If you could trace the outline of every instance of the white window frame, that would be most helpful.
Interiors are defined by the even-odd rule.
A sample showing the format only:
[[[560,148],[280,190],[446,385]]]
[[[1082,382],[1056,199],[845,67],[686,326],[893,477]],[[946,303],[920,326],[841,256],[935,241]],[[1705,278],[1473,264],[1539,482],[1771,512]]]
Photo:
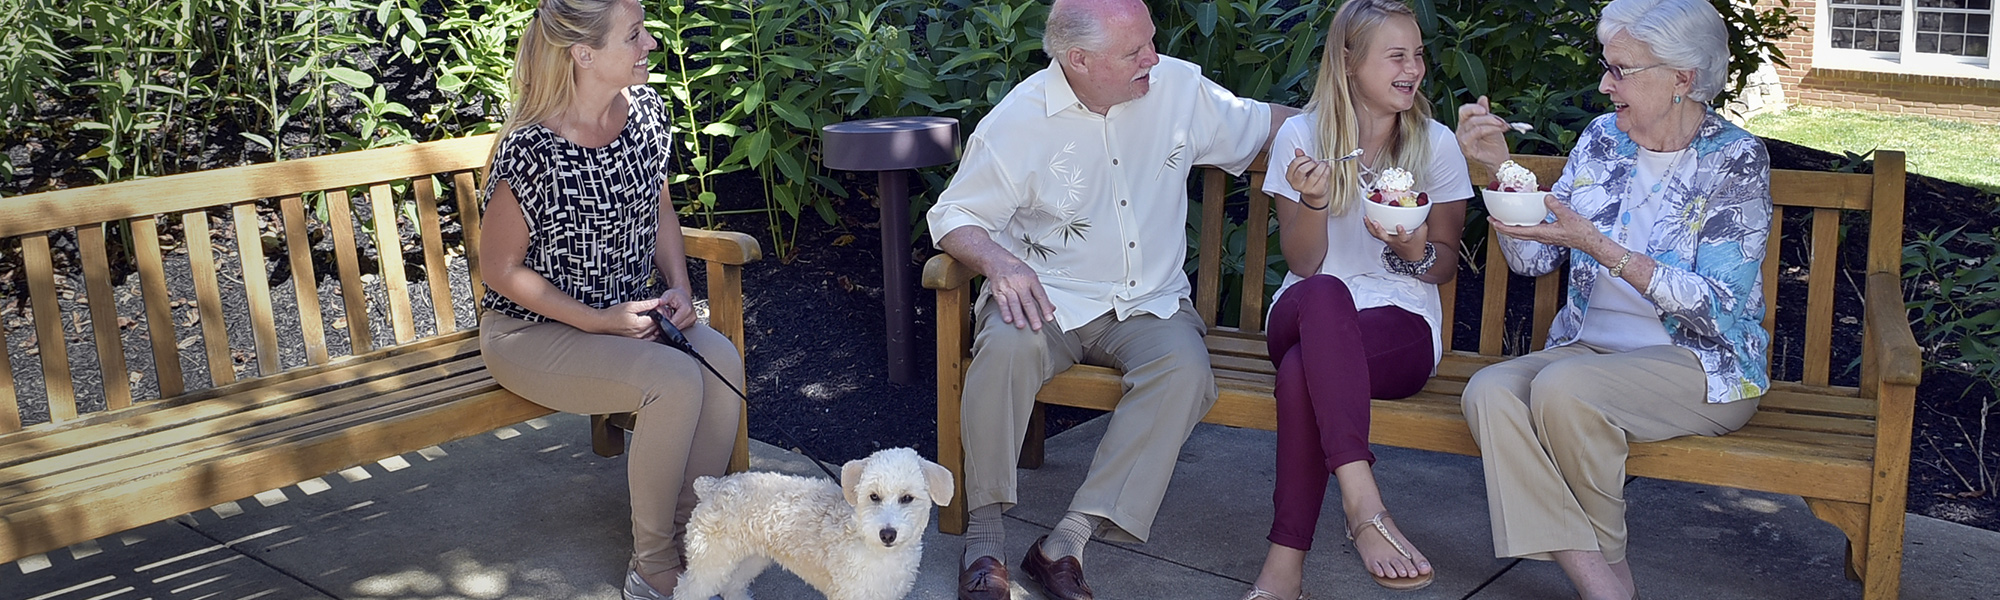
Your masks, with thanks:
[[[1898,53],[1832,48],[1832,0],[1819,0],[1816,4],[1813,66],[1819,68],[2000,80],[2000,69],[1995,68],[2000,59],[2000,20],[2000,0],[1996,0],[1988,36],[1987,57],[1968,57],[1916,52],[1917,0],[1902,0],[1902,18]]]

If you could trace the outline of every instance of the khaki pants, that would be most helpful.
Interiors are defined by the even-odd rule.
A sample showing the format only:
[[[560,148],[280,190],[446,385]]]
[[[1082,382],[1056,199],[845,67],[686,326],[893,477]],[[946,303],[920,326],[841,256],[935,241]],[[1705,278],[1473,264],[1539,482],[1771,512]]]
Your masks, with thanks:
[[[1496,556],[1552,560],[1551,552],[1570,550],[1601,551],[1612,564],[1625,560],[1627,535],[1623,491],[1630,442],[1651,442],[1689,435],[1719,436],[1742,427],[1757,410],[1756,398],[1715,405],[1706,401],[1704,373],[1693,353],[1675,346],[1652,346],[1625,353],[1604,352],[1578,343],[1526,355],[1478,370],[1463,392],[1463,408],[1482,455]]]
[[[697,476],[723,476],[734,447],[742,402],[724,385],[688,355],[655,342],[584,332],[557,321],[534,323],[487,311],[481,319],[481,353],[493,377],[505,388],[533,402],[564,412],[591,414],[638,412],[627,461],[634,544],[633,567],[645,575],[657,575],[681,566],[680,539],[697,499],[691,484]],[[743,384],[743,364],[732,341],[705,325],[697,325],[684,332],[696,350],[740,389]]]
[[[978,312],[979,323],[962,399],[961,420],[968,508],[998,503],[1010,507],[1017,502],[1016,466],[1036,394],[1055,375],[1078,363],[1117,368],[1123,371],[1124,394],[1097,449],[1084,482],[1068,509],[1109,520],[1097,535],[1114,541],[1141,542],[1147,538],[1185,439],[1218,397],[1203,337],[1206,327],[1187,300],[1170,320],[1142,312],[1120,322],[1109,312],[1067,333],[1049,323],[1039,332],[1003,322],[996,302],[987,302]]]

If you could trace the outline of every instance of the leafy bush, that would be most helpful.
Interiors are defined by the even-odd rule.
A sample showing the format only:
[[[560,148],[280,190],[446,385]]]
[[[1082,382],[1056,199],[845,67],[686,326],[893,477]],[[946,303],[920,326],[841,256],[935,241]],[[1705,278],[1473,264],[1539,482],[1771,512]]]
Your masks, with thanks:
[[[1958,474],[1970,493],[1993,493],[2000,474],[1988,470],[1986,460],[1987,425],[1999,401],[1991,393],[2000,389],[2000,240],[2000,230],[1985,232],[1963,232],[1961,228],[1942,233],[1920,232],[1904,249],[1905,280],[1913,289],[1907,307],[1918,320],[1914,323],[1928,368],[1968,374],[1976,383],[1965,391],[1970,395],[1982,384],[1987,392],[1980,404],[1976,427],[1964,435],[1976,455],[1974,475]]]
[[[20,5],[21,25],[0,39],[0,146],[31,138],[87,139],[90,149],[74,157],[105,182],[188,170],[208,131],[233,130],[275,159],[488,132],[503,113],[515,39],[536,5],[533,0],[412,0],[163,2],[0,0]],[[848,119],[917,114],[956,116],[966,132],[1017,82],[1048,64],[1038,42],[1048,6],[1044,0],[973,3],[968,0],[648,0],[649,28],[663,39],[655,83],[674,99],[684,167],[674,181],[690,215],[763,212],[777,254],[784,256],[805,212],[832,223],[832,198],[852,196],[816,159],[819,127]],[[1416,0],[1434,66],[1427,90],[1448,125],[1456,105],[1480,93],[1490,94],[1511,118],[1537,124],[1529,151],[1554,152],[1567,147],[1578,127],[1603,107],[1595,92],[1594,3],[1582,0]],[[1161,52],[1203,64],[1212,78],[1240,94],[1299,106],[1308,98],[1334,3],[1287,0],[1153,1]],[[1788,13],[1717,2],[1736,34],[1734,74],[1741,81],[1792,25]],[[716,177],[745,169],[757,172],[762,198],[723,198]],[[390,64],[427,71],[435,90],[389,89],[382,80]],[[90,119],[46,125],[36,107],[81,101],[94,105]],[[946,169],[923,172],[930,195],[912,200],[920,211],[944,185]],[[15,166],[0,160],[0,177],[11,178]]]

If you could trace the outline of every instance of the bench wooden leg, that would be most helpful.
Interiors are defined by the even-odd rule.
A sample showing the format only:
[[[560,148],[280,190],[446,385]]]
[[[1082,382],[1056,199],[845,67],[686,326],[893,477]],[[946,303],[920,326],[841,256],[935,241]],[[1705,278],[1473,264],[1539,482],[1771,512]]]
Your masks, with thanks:
[[[1869,505],[1867,545],[1856,560],[1863,577],[1864,600],[1892,600],[1898,597],[1900,590],[1900,575],[1904,541],[1906,485],[1891,486],[1896,497],[1893,501],[1877,500]],[[1908,455],[1905,451],[1900,469],[1884,469],[1878,465],[1877,471],[1890,471],[1907,482]],[[1877,490],[1878,497],[1884,492]]]
[[[1849,578],[1864,583],[1863,598],[1869,600],[1890,600],[1899,596],[1904,520],[1899,506],[1876,505],[1807,498],[1806,502],[1816,516],[1839,527],[1848,537],[1848,548],[1845,573]]]
[[[1868,557],[1868,522],[1869,506],[1865,504],[1810,498],[1804,498],[1806,503],[1815,516],[1839,528],[1847,536],[1847,551],[1845,555],[1845,574],[1850,580],[1863,581]]]
[[[1029,418],[1017,466],[1023,469],[1039,469],[1043,464],[1045,456],[1044,447],[1046,426],[1045,405],[1040,402],[1036,402]]]
[[[966,490],[964,478],[963,448],[960,433],[960,412],[959,399],[954,393],[952,398],[940,398],[938,406],[938,427],[937,434],[938,462],[953,473],[955,491],[949,503],[939,508],[938,525],[940,533],[960,535],[966,531],[968,520],[968,509],[965,498]]]
[[[629,413],[591,415],[591,437],[593,451],[599,456],[609,458],[620,456],[626,451],[626,432],[631,428],[633,416]]]

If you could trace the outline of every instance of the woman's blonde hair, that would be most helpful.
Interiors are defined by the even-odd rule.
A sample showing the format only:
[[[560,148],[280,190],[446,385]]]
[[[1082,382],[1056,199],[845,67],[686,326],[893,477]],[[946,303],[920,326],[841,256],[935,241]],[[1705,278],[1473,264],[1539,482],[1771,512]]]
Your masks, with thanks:
[[[1415,19],[1414,11],[1400,0],[1347,0],[1337,11],[1328,30],[1322,61],[1312,97],[1305,111],[1314,115],[1319,146],[1325,155],[1317,158],[1330,159],[1343,156],[1360,146],[1357,107],[1351,90],[1350,74],[1357,63],[1367,58],[1364,54],[1380,25],[1395,15]],[[1428,123],[1432,116],[1430,102],[1419,88],[1416,92],[1413,107],[1399,114],[1384,157],[1361,157],[1379,168],[1397,166],[1418,174],[1429,160]],[[1332,214],[1343,214],[1357,203],[1360,196],[1360,159],[1334,164],[1326,196]]]
[[[515,130],[541,123],[561,112],[570,102],[575,92],[575,66],[569,52],[570,47],[579,44],[601,49],[610,26],[611,9],[622,0],[542,0],[520,37],[511,84],[512,100],[507,117],[499,131],[489,155],[489,166],[502,141]]]

